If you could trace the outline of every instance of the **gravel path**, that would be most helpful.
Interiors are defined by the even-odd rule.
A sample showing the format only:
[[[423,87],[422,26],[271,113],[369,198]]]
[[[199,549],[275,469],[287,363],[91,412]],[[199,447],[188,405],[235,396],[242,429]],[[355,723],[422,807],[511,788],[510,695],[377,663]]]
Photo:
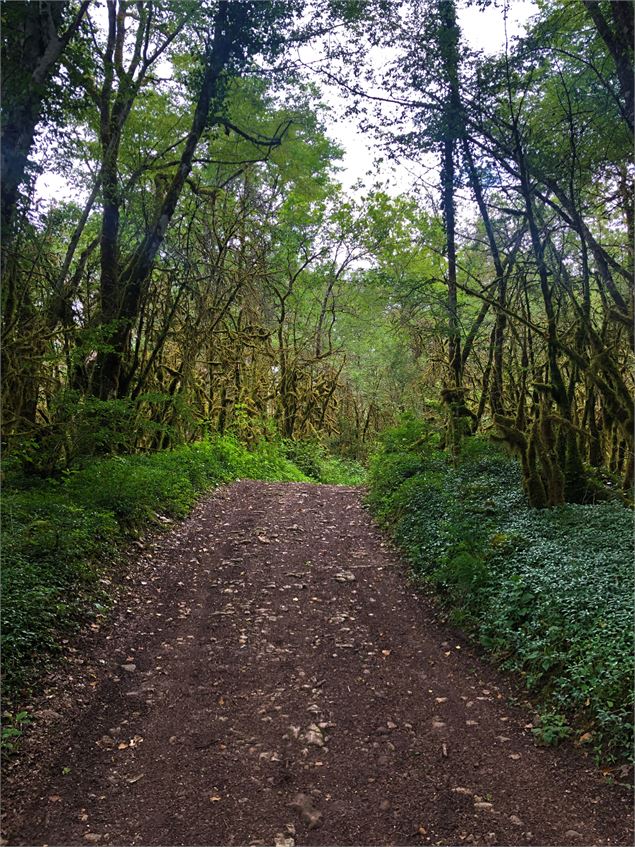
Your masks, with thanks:
[[[605,785],[589,757],[569,745],[553,750],[534,746],[528,712],[509,703],[512,687],[451,628],[439,623],[429,602],[409,588],[404,567],[362,507],[359,490],[341,487],[244,481],[218,491],[196,507],[190,517],[141,551],[112,623],[87,638],[64,671],[64,683],[52,682],[39,709],[39,725],[4,782],[4,843],[38,845],[361,845],[382,844],[595,845],[632,843],[630,795],[620,787]]]

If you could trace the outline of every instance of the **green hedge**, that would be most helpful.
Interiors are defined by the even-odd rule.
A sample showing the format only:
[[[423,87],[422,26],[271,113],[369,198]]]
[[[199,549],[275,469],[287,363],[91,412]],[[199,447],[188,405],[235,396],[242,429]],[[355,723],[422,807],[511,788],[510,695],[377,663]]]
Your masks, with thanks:
[[[109,599],[100,580],[109,573],[117,546],[153,523],[160,524],[159,516],[180,517],[186,514],[202,491],[237,478],[307,482],[307,477],[282,454],[279,446],[263,442],[250,452],[233,438],[225,437],[150,455],[137,455],[96,460],[58,480],[7,479],[3,492],[1,549],[2,557],[2,665],[5,698],[10,702],[24,684],[33,679],[36,667],[41,667],[43,656],[59,651],[61,638],[106,608]]]
[[[389,527],[408,556],[417,575],[436,588],[451,610],[451,618],[474,634],[505,668],[520,673],[544,716],[536,734],[544,743],[568,735],[572,724],[581,732],[588,732],[598,754],[604,761],[618,761],[631,755],[632,745],[633,661],[633,621],[632,512],[621,504],[567,505],[547,510],[530,509],[523,493],[517,462],[486,440],[467,438],[461,463],[454,467],[426,434],[423,425],[410,421],[388,434],[371,462],[369,504],[380,520]]]

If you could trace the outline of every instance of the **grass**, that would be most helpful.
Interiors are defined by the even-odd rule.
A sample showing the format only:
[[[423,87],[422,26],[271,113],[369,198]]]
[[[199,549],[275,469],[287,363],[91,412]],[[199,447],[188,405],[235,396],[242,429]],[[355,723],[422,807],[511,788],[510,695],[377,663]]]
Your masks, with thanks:
[[[517,463],[485,439],[467,439],[462,460],[454,467],[421,424],[410,421],[388,434],[371,462],[369,503],[375,514],[390,530],[407,555],[418,578],[433,586],[449,609],[452,620],[470,632],[504,668],[520,674],[542,716],[536,735],[543,743],[555,743],[575,732],[594,747],[599,759],[607,763],[623,761],[632,754],[633,662],[633,623],[632,512],[620,503],[563,506],[544,510],[530,509],[523,492]]]

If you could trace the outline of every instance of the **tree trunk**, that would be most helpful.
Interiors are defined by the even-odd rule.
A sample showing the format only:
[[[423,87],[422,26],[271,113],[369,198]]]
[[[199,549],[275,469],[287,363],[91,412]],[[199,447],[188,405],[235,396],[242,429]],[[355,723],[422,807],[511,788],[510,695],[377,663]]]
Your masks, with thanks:
[[[67,44],[76,31],[89,5],[88,0],[82,3],[73,21],[64,34],[59,32],[68,4],[65,0],[55,2],[36,2],[5,4],[7,19],[4,29],[2,109],[0,196],[0,220],[2,239],[2,269],[3,273],[13,234],[15,212],[19,195],[19,189],[24,179],[28,157],[34,141],[35,129],[41,118],[47,84]]]

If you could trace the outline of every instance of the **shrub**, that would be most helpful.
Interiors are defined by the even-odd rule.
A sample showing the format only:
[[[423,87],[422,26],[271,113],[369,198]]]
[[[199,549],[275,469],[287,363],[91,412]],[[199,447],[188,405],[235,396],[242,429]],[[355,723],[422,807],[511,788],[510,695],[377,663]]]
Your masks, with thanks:
[[[358,461],[328,454],[324,447],[318,441],[297,441],[286,438],[282,443],[284,453],[306,476],[315,481],[326,484],[347,485],[362,485],[366,478],[366,471],[362,464]]]
[[[285,456],[293,462],[302,472],[316,481],[320,480],[321,476],[324,453],[319,443],[315,441],[297,441],[290,439],[285,439],[282,443]]]

